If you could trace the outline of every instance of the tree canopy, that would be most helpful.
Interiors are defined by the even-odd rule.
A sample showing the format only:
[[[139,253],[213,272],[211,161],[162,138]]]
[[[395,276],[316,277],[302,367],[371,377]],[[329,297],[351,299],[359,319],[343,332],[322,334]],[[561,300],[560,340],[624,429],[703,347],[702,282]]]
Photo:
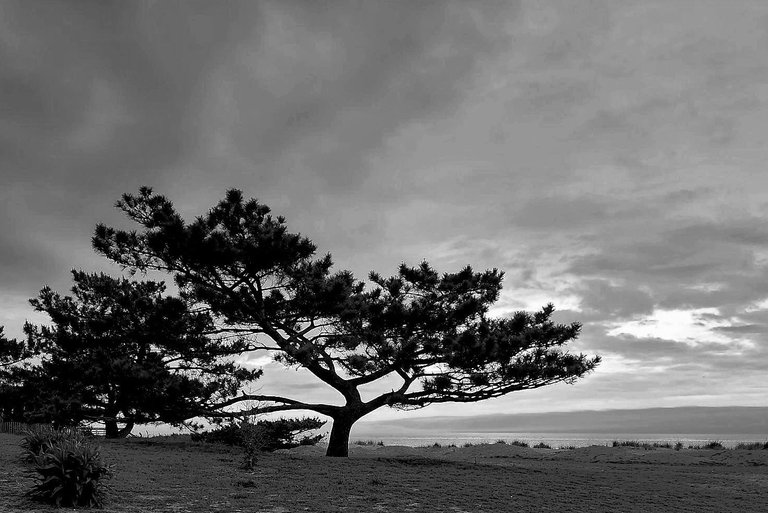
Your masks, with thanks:
[[[25,371],[24,363],[37,352],[25,342],[14,339],[8,339],[4,333],[4,327],[0,326],[0,420],[18,420],[25,404],[19,398],[19,383],[22,375]]]
[[[169,200],[144,186],[137,194],[125,194],[117,205],[141,230],[129,231],[98,225],[93,239],[94,249],[131,271],[161,270],[172,274],[184,298],[206,308],[222,330],[231,330],[250,338],[245,351],[265,350],[273,352],[277,361],[309,370],[317,379],[338,391],[345,401],[343,406],[309,403],[290,397],[242,393],[209,409],[206,415],[214,417],[292,410],[311,410],[334,419],[327,455],[345,456],[351,426],[360,418],[380,407],[418,408],[437,403],[478,401],[560,382],[572,382],[594,369],[600,358],[566,352],[562,347],[579,336],[580,323],[558,324],[551,319],[555,307],[548,305],[536,313],[518,312],[505,319],[488,316],[489,309],[499,298],[504,273],[496,269],[477,272],[468,266],[456,272],[440,274],[425,262],[412,268],[402,263],[394,276],[385,278],[371,271],[368,284],[355,279],[350,271],[332,271],[331,255],[315,257],[316,247],[308,238],[287,231],[284,217],[273,217],[268,207],[253,199],[245,200],[239,190],[229,190],[221,202],[191,222],[185,222]],[[364,402],[359,388],[392,376],[398,380],[399,387]],[[245,401],[256,401],[258,406],[233,413],[233,409]]]
[[[209,313],[192,311],[186,301],[165,294],[165,284],[151,281],[139,282],[73,270],[73,296],[62,296],[46,287],[30,302],[36,310],[47,313],[52,322],[52,326],[37,326],[27,323],[24,329],[31,344],[39,350],[42,362],[29,368],[24,378],[26,400],[33,406],[25,414],[34,420],[69,424],[84,421],[101,421],[105,423],[108,437],[125,436],[135,424],[158,421],[179,424],[235,395],[244,384],[257,378],[261,372],[242,368],[230,358],[247,350],[247,343],[239,338],[211,337],[216,331]]]

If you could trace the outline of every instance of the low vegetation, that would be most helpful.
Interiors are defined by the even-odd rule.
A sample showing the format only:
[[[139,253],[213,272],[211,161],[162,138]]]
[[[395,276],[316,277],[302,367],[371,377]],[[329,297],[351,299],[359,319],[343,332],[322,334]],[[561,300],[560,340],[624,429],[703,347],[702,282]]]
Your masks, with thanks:
[[[51,451],[55,447],[59,446],[66,442],[78,444],[85,444],[87,440],[87,436],[77,429],[67,428],[56,429],[48,428],[33,428],[24,432],[24,437],[20,444],[22,451],[24,461],[28,463],[32,463],[40,456]]]
[[[65,429],[63,430],[40,430],[29,432],[22,440],[23,459],[33,467],[28,471],[35,479],[35,485],[26,493],[31,498],[57,506],[86,507],[102,506],[104,482],[111,477],[112,472],[102,459],[98,445],[88,440],[76,430]]]
[[[92,494],[112,513],[239,511],[313,511],[324,512],[381,510],[386,511],[413,511],[412,503],[429,504],[432,511],[450,511],[454,509],[497,511],[531,511],[541,509],[542,499],[549,506],[571,511],[611,511],[616,504],[633,504],[627,490],[653,498],[653,510],[714,512],[757,511],[763,497],[759,488],[743,485],[745,479],[761,479],[768,471],[768,451],[763,451],[766,442],[742,443],[739,450],[657,450],[653,455],[620,448],[581,448],[569,451],[545,451],[515,447],[511,444],[476,444],[466,449],[425,449],[421,452],[364,444],[376,451],[361,446],[347,461],[321,459],[319,449],[287,454],[258,452],[258,474],[243,473],[243,447],[195,441],[188,435],[101,441],[99,450],[75,464],[85,467],[82,460],[91,459],[94,477],[102,472],[106,475],[94,481],[101,492]],[[35,505],[26,492],[35,482],[40,485],[42,475],[19,458],[20,436],[0,433],[0,511],[55,511],[47,505]],[[626,465],[605,465],[601,458],[606,452],[620,454]],[[512,498],[497,491],[508,486],[512,475],[516,486],[526,490]],[[700,495],[699,490],[717,485],[724,486],[722,494]],[[97,505],[97,501],[66,501],[61,488],[61,505]],[[109,468],[104,462],[112,463],[117,477],[104,484]],[[609,489],[593,488],[591,483],[604,483],[607,479],[616,484]],[[57,499],[41,496],[37,498],[53,505]],[[638,506],[624,511],[632,512],[649,511]],[[688,465],[683,476],[679,474],[680,464]],[[94,440],[85,438],[83,444],[95,446]],[[51,496],[52,488],[39,490]]]
[[[287,449],[304,445],[315,445],[326,435],[322,434],[308,434],[321,428],[325,423],[317,418],[302,418],[300,419],[286,419],[234,422],[213,430],[192,434],[190,440],[211,443],[221,443],[227,445],[240,446],[245,448],[250,447],[254,450],[267,451],[273,451],[279,449]]]
[[[740,443],[735,446],[735,450],[768,450],[768,441],[764,442],[756,442]]]
[[[669,449],[673,448],[672,444],[668,442],[653,442],[631,441],[618,441],[616,440],[612,442],[612,447],[628,447],[641,448],[647,450],[659,449],[660,448],[665,449]]]

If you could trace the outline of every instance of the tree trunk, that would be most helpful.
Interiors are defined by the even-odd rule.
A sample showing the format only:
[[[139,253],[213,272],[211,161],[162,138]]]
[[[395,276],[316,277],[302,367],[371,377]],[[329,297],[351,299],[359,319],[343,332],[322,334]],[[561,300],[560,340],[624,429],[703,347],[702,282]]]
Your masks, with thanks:
[[[105,434],[106,438],[110,438],[111,439],[119,437],[119,431],[116,420],[105,420]]]
[[[124,438],[128,436],[132,430],[134,426],[134,422],[128,421],[122,429],[118,428],[117,421],[113,420],[105,420],[105,437],[113,439],[116,438]]]
[[[119,438],[126,438],[131,432],[134,426],[134,422],[132,421],[127,421],[125,426],[123,428],[119,430],[118,435]]]
[[[352,416],[343,416],[334,417],[329,441],[326,456],[335,457],[348,457],[348,448],[351,429],[354,423],[358,419]]]

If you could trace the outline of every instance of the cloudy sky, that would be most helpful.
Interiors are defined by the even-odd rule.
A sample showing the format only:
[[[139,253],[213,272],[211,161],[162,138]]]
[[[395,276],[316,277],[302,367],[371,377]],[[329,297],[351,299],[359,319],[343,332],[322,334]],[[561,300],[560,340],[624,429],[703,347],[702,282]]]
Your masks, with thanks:
[[[188,217],[203,213],[234,186],[286,216],[290,228],[306,235],[362,279],[372,269],[385,274],[426,259],[443,272],[467,265],[506,270],[505,291],[494,312],[499,315],[554,302],[562,320],[581,320],[585,329],[574,350],[601,354],[605,361],[595,373],[573,386],[554,386],[472,405],[431,407],[424,415],[692,405],[768,405],[768,224],[768,143],[768,4],[762,1],[519,1],[438,2],[254,1],[4,1],[0,5],[0,319],[7,333],[18,336],[25,318],[40,322],[26,302],[45,284],[66,292],[72,268],[119,273],[119,269],[91,251],[90,238],[97,222],[129,226],[113,205],[120,195],[147,184],[169,197]],[[315,400],[335,397],[300,373],[267,363],[263,389]]]

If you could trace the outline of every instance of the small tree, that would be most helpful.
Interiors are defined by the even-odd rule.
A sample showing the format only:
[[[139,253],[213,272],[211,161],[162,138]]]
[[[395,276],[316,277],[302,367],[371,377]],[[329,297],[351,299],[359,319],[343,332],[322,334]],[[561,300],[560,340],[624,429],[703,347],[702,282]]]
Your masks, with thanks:
[[[29,372],[25,362],[37,353],[36,349],[29,346],[26,342],[6,338],[4,334],[4,327],[0,326],[0,421],[22,421],[25,404],[23,400],[21,391],[24,378]]]
[[[20,341],[13,339],[8,339],[4,334],[4,327],[0,325],[0,370],[7,370],[13,366],[22,362],[30,357],[34,354],[34,350],[27,345],[24,341]]]
[[[26,390],[34,410],[27,415],[65,425],[85,420],[105,422],[107,437],[122,437],[129,434],[134,424],[159,421],[180,424],[220,401],[229,400],[246,383],[258,377],[261,371],[244,369],[226,357],[240,354],[248,349],[248,343],[238,338],[214,339],[208,336],[215,330],[209,313],[192,311],[184,300],[165,295],[165,285],[155,282],[139,282],[74,271],[73,296],[61,296],[46,286],[31,303],[37,311],[48,313],[53,326],[25,325],[25,331],[32,344],[39,349],[42,361],[26,375]]]
[[[579,336],[580,324],[559,325],[550,320],[554,309],[550,304],[537,313],[517,312],[509,318],[489,318],[487,309],[499,298],[503,273],[495,269],[477,273],[470,267],[440,275],[425,262],[416,267],[401,265],[396,276],[386,278],[371,272],[371,287],[355,280],[350,271],[331,272],[331,255],[315,259],[315,246],[306,237],[287,232],[284,218],[270,216],[270,209],[254,200],[244,200],[241,191],[230,190],[220,203],[191,223],[185,222],[169,200],[145,187],[136,195],[125,194],[116,205],[141,226],[142,231],[125,231],[98,225],[93,240],[95,249],[131,271],[161,270],[172,274],[185,297],[206,306],[229,327],[251,333],[253,342],[247,350],[271,350],[279,362],[304,368],[342,395],[344,406],[309,403],[283,396],[244,394],[221,403],[206,415],[218,417],[291,410],[310,410],[333,418],[327,456],[347,456],[350,431],[356,421],[380,407],[417,408],[444,402],[472,402],[559,382],[572,382],[592,370],[600,360],[562,351],[563,345]],[[359,388],[390,376],[400,379],[398,387],[364,402]],[[259,407],[237,412],[222,410],[246,401],[259,401]]]

